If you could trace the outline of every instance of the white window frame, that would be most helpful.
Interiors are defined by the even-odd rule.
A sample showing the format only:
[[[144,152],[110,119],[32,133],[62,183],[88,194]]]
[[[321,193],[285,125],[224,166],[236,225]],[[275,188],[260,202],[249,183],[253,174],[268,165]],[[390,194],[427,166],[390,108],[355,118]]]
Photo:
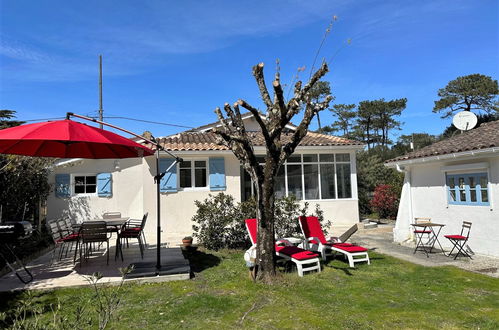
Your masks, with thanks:
[[[331,201],[344,201],[357,200],[356,191],[356,187],[354,189],[354,184],[356,185],[356,181],[352,176],[357,174],[354,173],[355,153],[348,151],[341,152],[341,151],[334,152],[328,151],[322,151],[320,152],[303,152],[294,154],[291,156],[300,156],[300,162],[290,162],[286,161],[282,166],[284,166],[285,184],[285,196],[289,198],[288,183],[288,176],[287,165],[300,165],[301,167],[302,198],[297,200],[312,202]],[[319,199],[306,199],[305,190],[304,165],[317,165],[318,169],[318,179]],[[335,198],[322,199],[321,174],[320,164],[328,164],[334,166],[335,190]],[[337,164],[350,164],[350,183],[351,197],[347,198],[338,198],[338,185]],[[330,162],[320,162],[320,154],[334,154],[334,161]],[[317,162],[303,162],[303,155],[317,155]],[[336,158],[338,154],[349,154],[349,161],[337,161]],[[253,182],[251,188],[251,193],[254,194]],[[263,155],[257,155],[257,157],[266,157]]]
[[[209,169],[209,158],[183,158],[183,161],[192,163],[191,164],[191,187],[181,187],[180,184],[181,179],[180,178],[180,163],[178,163],[177,168],[177,187],[178,191],[205,191],[209,190],[210,186]],[[195,161],[205,161],[206,165],[205,169],[206,173],[206,186],[202,187],[195,187]]]
[[[83,197],[98,196],[98,190],[97,173],[79,173],[75,174],[71,174],[70,177],[71,192],[71,196],[79,197]],[[75,178],[79,176],[83,176],[87,177],[90,176],[94,176],[96,179],[95,187],[96,185],[95,193],[76,193],[76,182]]]

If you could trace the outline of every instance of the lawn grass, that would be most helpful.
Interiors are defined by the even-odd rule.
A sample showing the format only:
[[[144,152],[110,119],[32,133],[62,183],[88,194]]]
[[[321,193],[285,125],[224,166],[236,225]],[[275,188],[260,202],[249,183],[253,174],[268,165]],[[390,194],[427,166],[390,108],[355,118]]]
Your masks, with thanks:
[[[114,319],[109,325],[109,329],[136,328],[149,329],[172,328],[345,328],[357,329],[376,328],[410,328],[445,329],[466,328],[499,329],[499,280],[486,276],[465,271],[452,267],[424,267],[383,255],[371,253],[372,265],[358,264],[355,269],[349,269],[347,263],[341,260],[328,261],[324,266],[322,273],[308,274],[301,278],[295,272],[282,274],[277,285],[267,285],[251,282],[240,251],[221,251],[202,255],[196,261],[195,276],[193,280],[139,285],[127,285],[126,295]],[[36,303],[44,308],[47,318],[51,309],[46,306],[61,302],[63,312],[71,313],[81,301],[94,298],[90,288],[78,288],[36,292]],[[23,295],[1,295],[0,309],[9,310]]]

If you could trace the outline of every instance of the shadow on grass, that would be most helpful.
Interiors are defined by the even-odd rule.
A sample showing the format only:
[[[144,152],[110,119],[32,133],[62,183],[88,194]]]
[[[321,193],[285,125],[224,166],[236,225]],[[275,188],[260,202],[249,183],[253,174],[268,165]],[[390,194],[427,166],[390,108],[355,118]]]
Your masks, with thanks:
[[[182,253],[189,262],[191,270],[191,278],[195,277],[195,273],[199,273],[209,268],[215,267],[220,264],[221,259],[215,255],[203,252],[196,249],[190,248],[192,249],[182,249]]]

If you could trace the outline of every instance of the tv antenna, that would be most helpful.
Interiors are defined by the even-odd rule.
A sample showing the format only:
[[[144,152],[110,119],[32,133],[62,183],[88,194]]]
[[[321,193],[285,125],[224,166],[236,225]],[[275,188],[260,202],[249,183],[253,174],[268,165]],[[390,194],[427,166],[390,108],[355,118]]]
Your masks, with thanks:
[[[103,110],[102,91],[102,55],[99,55],[99,111],[98,109],[99,117],[99,121],[102,122],[103,120]],[[99,124],[99,126],[102,130],[103,128],[103,124]]]
[[[452,123],[457,129],[461,130],[461,132],[470,130],[474,128],[477,124],[478,120],[476,115],[472,112],[467,110],[459,112],[453,117]]]

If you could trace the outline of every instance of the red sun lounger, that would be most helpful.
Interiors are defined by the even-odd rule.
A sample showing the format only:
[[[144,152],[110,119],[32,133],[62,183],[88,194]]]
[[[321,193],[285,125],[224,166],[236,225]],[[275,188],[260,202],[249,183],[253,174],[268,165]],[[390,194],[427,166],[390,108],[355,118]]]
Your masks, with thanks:
[[[336,253],[342,253],[348,260],[350,268],[355,268],[354,263],[366,261],[370,265],[370,260],[366,248],[354,244],[338,242],[334,242],[331,240],[326,240],[320,223],[317,217],[309,217],[301,216],[299,219],[300,226],[305,237],[306,250],[315,251],[321,254],[323,260],[327,260],[327,256],[333,255]]]
[[[290,261],[296,265],[299,277],[302,277],[304,272],[312,271],[316,270],[321,273],[320,259],[318,254],[313,252],[302,249],[292,245],[289,241],[283,239],[276,242],[276,246],[275,248],[277,256]],[[257,219],[246,219],[245,221],[247,230],[253,245],[250,250],[253,249],[256,251],[257,234]]]

